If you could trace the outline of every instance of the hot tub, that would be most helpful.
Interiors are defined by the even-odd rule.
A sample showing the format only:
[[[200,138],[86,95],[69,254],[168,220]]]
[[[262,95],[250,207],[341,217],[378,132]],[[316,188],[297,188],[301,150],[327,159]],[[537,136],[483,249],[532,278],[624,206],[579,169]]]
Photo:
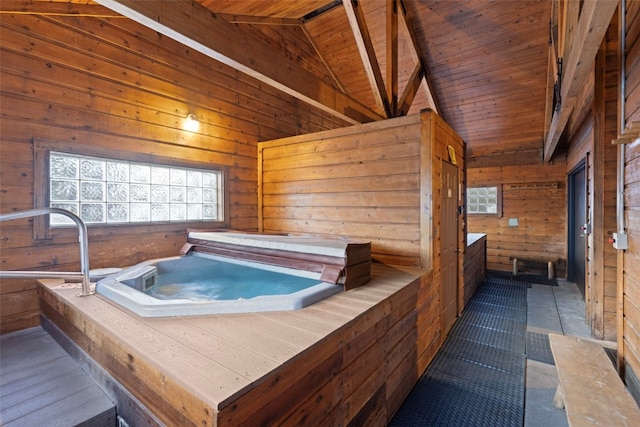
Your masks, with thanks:
[[[301,309],[346,289],[345,283],[361,284],[369,280],[370,258],[363,257],[360,243],[356,244],[357,263],[349,262],[347,254],[355,252],[353,242],[295,237],[231,233],[211,233],[195,232],[190,234],[182,256],[150,260],[125,269],[98,281],[96,287],[97,293],[143,317],[157,317],[293,310]]]

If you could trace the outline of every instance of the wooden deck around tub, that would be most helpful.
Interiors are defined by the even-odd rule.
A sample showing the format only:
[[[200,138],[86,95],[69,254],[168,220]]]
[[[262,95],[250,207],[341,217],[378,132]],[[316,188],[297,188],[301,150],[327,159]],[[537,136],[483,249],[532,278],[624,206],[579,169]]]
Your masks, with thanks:
[[[214,426],[296,424],[317,425],[386,425],[441,345],[439,326],[439,296],[437,287],[432,286],[431,273],[421,270],[373,264],[370,284],[331,297],[299,311],[160,318],[141,318],[108,302],[100,296],[76,297],[77,290],[58,286],[52,281],[46,281],[40,290],[42,312],[167,425],[189,425]]]

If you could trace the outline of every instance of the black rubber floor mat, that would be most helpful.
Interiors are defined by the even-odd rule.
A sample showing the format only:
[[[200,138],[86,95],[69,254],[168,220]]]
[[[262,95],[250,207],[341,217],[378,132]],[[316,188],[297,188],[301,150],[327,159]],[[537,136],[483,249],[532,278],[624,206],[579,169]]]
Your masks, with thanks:
[[[548,334],[543,334],[526,331],[526,355],[527,359],[536,361],[552,365],[555,365],[553,355],[550,346]]]
[[[502,278],[506,279],[520,282],[531,283],[554,286],[558,286],[557,279],[554,278],[550,279],[546,276],[538,274],[528,273],[520,273],[514,276],[512,272],[493,270],[487,272],[488,276],[496,278]]]
[[[457,322],[464,322],[479,326],[486,328],[518,335],[523,335],[526,330],[526,322],[511,319],[500,316],[496,316],[483,313],[480,311],[467,311]]]
[[[522,425],[524,414],[524,367],[521,375],[515,375],[496,371],[491,368],[444,355],[435,359],[433,364],[414,389],[390,425],[396,427],[419,426],[502,426],[509,427]]]
[[[478,298],[474,299],[473,303],[480,304],[488,304],[509,309],[518,310],[523,310],[523,308],[519,302],[514,298],[505,298],[492,295],[483,294],[478,296]]]
[[[509,373],[513,375],[521,375],[523,367],[523,355],[520,353],[502,349],[500,348],[454,336],[448,338],[447,345],[443,347],[443,354],[503,372]]]
[[[477,299],[483,296],[491,296],[505,299],[514,300],[518,300],[526,297],[526,286],[506,286],[498,284],[488,284],[477,289],[474,295]]]
[[[524,418],[526,327],[526,295],[527,283],[499,277],[487,277],[480,285],[458,320],[454,325],[440,350],[389,425],[399,427],[424,426],[482,426],[501,427],[522,426]]]
[[[465,309],[465,311],[477,312],[512,319],[517,321],[526,322],[526,305],[522,308],[518,308],[508,307],[485,303],[480,300],[471,299]]]
[[[524,334],[517,334],[505,332],[498,330],[489,328],[482,325],[469,323],[464,321],[457,321],[449,334],[454,334],[453,336],[468,340],[473,342],[482,343],[488,346],[523,354],[525,353],[526,345],[526,340]]]

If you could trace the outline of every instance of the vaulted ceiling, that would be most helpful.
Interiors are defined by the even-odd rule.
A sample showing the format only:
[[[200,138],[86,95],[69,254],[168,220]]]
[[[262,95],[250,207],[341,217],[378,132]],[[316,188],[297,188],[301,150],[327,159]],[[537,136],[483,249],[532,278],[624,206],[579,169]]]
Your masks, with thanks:
[[[476,166],[542,162],[551,158],[564,124],[560,123],[551,144],[545,142],[550,124],[549,102],[553,77],[550,73],[550,49],[551,23],[559,2],[581,8],[582,2],[558,0],[198,0],[147,1],[126,0],[57,0],[73,4],[99,3],[259,80],[352,123],[364,122],[414,113],[426,108],[435,109],[467,142],[469,165]],[[582,25],[590,29],[592,21]],[[596,17],[600,11],[589,11]]]
[[[551,10],[551,0],[516,1],[452,0],[439,1],[410,0],[397,2],[397,96],[400,103],[421,61],[426,73],[422,74],[409,109],[398,108],[391,115],[417,112],[425,108],[435,109],[468,143],[468,156],[488,159],[513,154],[510,158],[535,162],[541,160],[544,141],[545,113]],[[384,117],[389,116],[377,99],[375,83],[371,82],[366,67],[369,61],[359,53],[355,33],[359,28],[349,16],[349,3],[361,10],[386,92],[391,94],[388,50],[393,32],[387,21],[389,0],[362,0],[358,2],[322,0],[290,1],[250,0],[197,0],[204,6],[226,19],[239,25],[251,25],[265,32],[284,31],[284,27],[303,33],[312,50],[304,53],[320,62],[315,74]]]

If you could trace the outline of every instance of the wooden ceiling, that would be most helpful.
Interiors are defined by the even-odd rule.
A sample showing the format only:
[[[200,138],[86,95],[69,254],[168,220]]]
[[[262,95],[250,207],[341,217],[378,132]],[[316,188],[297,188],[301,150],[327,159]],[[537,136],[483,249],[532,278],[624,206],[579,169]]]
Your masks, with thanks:
[[[363,122],[414,113],[426,108],[435,109],[467,142],[469,166],[481,166],[541,162],[550,158],[555,147],[545,148],[545,137],[549,126],[548,93],[550,23],[554,5],[565,0],[198,0],[146,1],[124,0],[58,0],[73,4],[98,3],[135,20],[287,93],[352,123]]]
[[[388,114],[376,99],[375,87],[369,78],[354,35],[354,26],[350,21],[345,2],[327,0],[283,1],[261,0],[196,0],[210,10],[239,25],[252,25],[265,31],[282,31],[285,26],[302,30],[315,52],[305,52],[325,65],[316,70],[316,75],[383,116],[417,112],[424,108],[434,108],[467,141],[470,158],[483,158],[483,164],[504,162],[505,157],[520,162],[537,162],[542,160],[545,130],[545,114],[549,43],[549,31],[552,4],[551,0],[496,0],[489,2],[484,0],[404,1],[398,3],[397,96],[401,96],[421,60],[426,69],[426,78],[422,78],[409,110]],[[390,93],[388,58],[389,30],[387,0],[362,0],[352,3],[361,8],[386,91]]]

